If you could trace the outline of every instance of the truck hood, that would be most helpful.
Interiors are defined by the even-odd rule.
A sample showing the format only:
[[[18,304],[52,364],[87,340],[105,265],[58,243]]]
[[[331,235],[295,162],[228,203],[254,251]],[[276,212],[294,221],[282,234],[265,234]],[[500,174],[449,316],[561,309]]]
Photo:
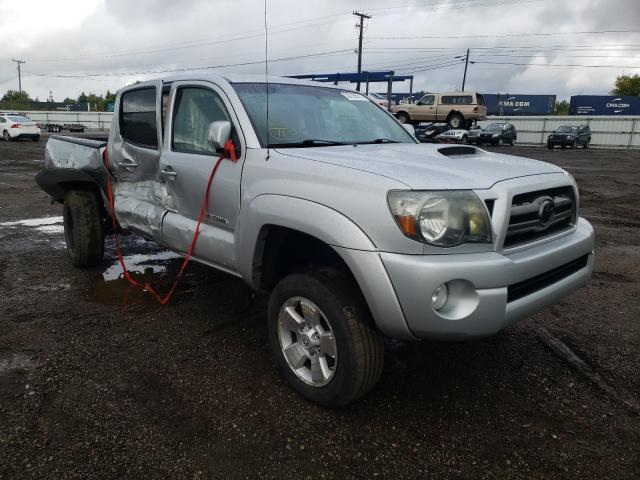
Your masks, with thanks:
[[[357,170],[387,177],[403,183],[412,189],[486,189],[501,181],[525,176],[565,172],[562,169],[548,163],[510,155],[488,152],[472,146],[432,144],[376,144],[370,145],[276,149],[282,154]]]

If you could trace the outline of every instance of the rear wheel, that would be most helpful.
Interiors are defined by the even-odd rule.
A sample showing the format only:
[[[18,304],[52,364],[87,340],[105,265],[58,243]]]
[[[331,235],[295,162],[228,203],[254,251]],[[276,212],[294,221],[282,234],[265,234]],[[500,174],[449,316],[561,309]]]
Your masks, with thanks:
[[[69,256],[76,267],[89,267],[98,265],[102,261],[104,250],[104,238],[100,210],[94,193],[85,191],[69,191],[65,197],[63,215],[65,240]]]
[[[343,406],[362,396],[375,386],[382,372],[384,355],[382,336],[374,327],[364,300],[355,282],[346,274],[334,269],[316,269],[303,274],[290,274],[278,283],[272,293],[268,310],[268,323],[269,339],[281,372],[295,391],[309,400],[327,407],[338,407]]]
[[[461,128],[464,122],[464,118],[461,114],[456,112],[451,114],[448,119],[448,123],[450,127],[454,129]]]

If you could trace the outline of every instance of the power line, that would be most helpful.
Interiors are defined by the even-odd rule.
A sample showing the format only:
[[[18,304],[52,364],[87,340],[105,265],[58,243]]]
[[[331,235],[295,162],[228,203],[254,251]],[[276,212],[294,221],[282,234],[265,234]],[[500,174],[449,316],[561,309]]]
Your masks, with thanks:
[[[482,34],[480,35],[466,35],[444,36],[414,36],[392,37],[368,37],[368,40],[405,40],[428,39],[460,39],[483,38],[502,38],[513,37],[536,36],[570,35],[585,34],[600,34],[623,33],[635,33],[640,32],[640,29],[631,29],[629,30],[612,30],[590,31],[560,32],[547,32],[507,34],[493,35]]]
[[[30,72],[30,77],[35,77],[77,78],[96,77],[116,77],[136,75],[142,75],[162,73],[179,72],[220,68],[236,66],[244,66],[265,63],[264,59],[258,61],[244,62],[228,64],[182,68],[148,71],[120,73],[93,73],[71,74],[49,74]],[[290,60],[313,57],[332,55],[338,54],[351,53],[353,49],[345,49],[343,50],[338,50],[301,55],[272,59],[268,60],[271,62],[285,61]]]
[[[574,64],[550,64],[528,63],[502,62],[476,61],[470,61],[470,63],[475,64],[507,65],[535,66],[546,67],[557,67],[561,68],[572,67],[599,68],[623,68],[636,69],[640,68],[640,66],[606,65],[596,65]]]

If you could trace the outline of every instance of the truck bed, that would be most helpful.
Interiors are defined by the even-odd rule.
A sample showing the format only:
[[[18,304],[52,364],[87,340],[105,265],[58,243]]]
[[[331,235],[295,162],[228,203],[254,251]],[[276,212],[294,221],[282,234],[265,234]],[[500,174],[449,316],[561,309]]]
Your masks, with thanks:
[[[103,163],[102,153],[107,144],[107,141],[76,137],[55,135],[50,137],[45,148],[45,169],[36,175],[36,183],[56,201],[63,202],[69,184],[75,184],[80,188],[94,188],[98,186],[104,193],[106,189],[107,172]]]

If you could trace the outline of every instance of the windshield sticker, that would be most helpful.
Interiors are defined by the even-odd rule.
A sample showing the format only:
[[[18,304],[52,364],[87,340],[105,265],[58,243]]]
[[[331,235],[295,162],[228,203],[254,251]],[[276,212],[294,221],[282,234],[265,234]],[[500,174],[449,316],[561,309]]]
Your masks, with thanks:
[[[367,101],[367,98],[360,94],[352,92],[344,91],[339,92],[345,97],[350,100],[353,101]]]

